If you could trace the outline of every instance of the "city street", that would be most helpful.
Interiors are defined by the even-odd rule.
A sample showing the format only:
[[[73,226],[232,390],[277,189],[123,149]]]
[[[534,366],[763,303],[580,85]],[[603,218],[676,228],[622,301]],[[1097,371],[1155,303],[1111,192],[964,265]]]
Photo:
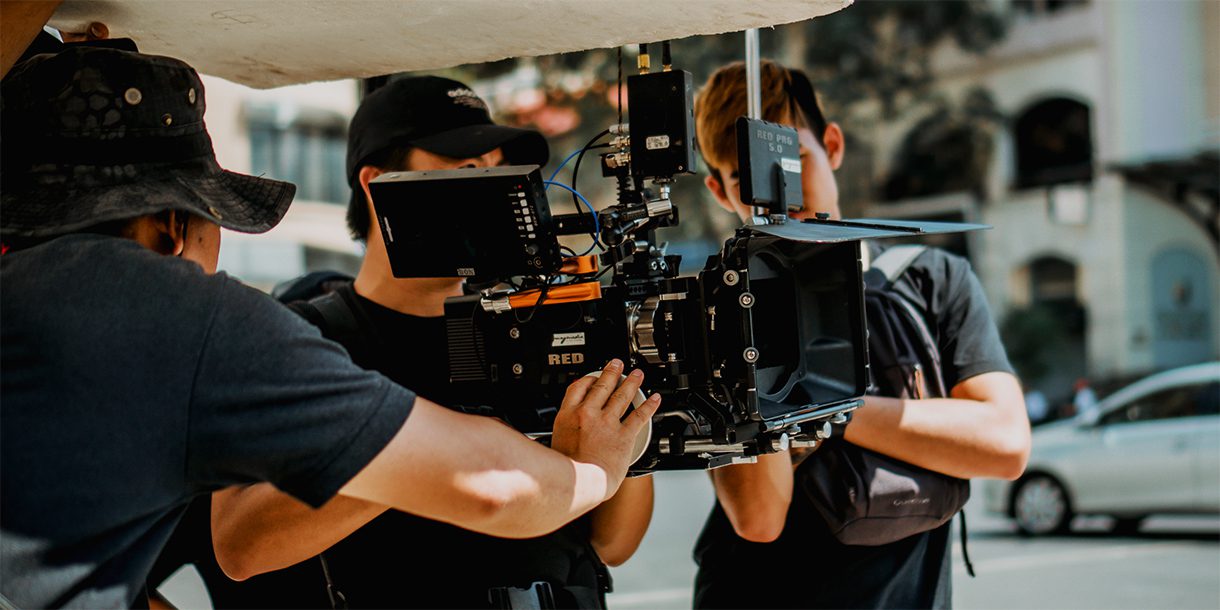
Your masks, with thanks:
[[[969,550],[978,577],[970,579],[960,559],[960,544],[954,544],[954,601],[957,608],[1140,608],[1220,608],[1220,518],[1164,517],[1149,519],[1140,535],[1125,537],[1108,535],[1106,518],[1077,520],[1079,533],[1070,536],[1030,539],[1017,536],[1011,523],[981,512],[981,494],[974,493],[975,500],[968,506]],[[639,552],[629,563],[613,571],[617,591],[608,599],[611,608],[689,608],[694,566],[689,553],[711,503],[711,489],[704,472],[658,473],[656,510],[652,526]]]

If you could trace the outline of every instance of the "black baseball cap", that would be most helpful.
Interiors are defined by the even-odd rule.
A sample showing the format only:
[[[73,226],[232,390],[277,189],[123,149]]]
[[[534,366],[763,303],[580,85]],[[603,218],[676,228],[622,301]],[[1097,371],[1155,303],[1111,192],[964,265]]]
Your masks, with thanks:
[[[359,191],[358,171],[373,156],[392,147],[408,145],[436,154],[459,159],[477,157],[502,146],[507,162],[514,165],[536,164],[544,166],[550,153],[545,138],[536,131],[495,124],[492,120],[486,103],[464,84],[455,80],[434,76],[419,76],[393,80],[370,94],[362,101],[350,124],[346,166],[349,183],[355,191]]]

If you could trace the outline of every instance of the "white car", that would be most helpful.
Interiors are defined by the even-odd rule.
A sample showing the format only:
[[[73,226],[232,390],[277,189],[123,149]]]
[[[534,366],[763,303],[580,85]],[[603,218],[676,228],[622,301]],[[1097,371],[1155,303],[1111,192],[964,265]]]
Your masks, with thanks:
[[[1075,514],[1113,515],[1116,530],[1134,532],[1144,518],[1153,513],[1220,513],[1220,361],[1180,368],[1152,375],[1120,390],[1073,419],[1049,424],[1034,430],[1031,456],[1024,476],[1013,482],[989,480],[982,483],[987,510],[1012,517],[1022,533],[1033,535],[1067,532]]]

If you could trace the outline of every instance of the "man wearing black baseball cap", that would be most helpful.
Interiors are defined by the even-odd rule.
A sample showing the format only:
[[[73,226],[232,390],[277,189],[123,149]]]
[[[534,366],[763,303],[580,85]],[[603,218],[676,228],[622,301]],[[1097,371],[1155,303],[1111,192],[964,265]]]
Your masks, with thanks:
[[[7,74],[2,87],[3,158],[0,236],[8,250],[0,257],[0,340],[0,607],[115,607],[136,604],[149,568],[192,497],[229,486],[268,481],[313,507],[329,506],[337,495],[383,504],[497,535],[537,535],[556,529],[614,494],[627,469],[634,440],[658,405],[654,398],[620,425],[619,420],[641,380],[632,375],[616,390],[621,364],[611,364],[599,382],[574,382],[558,415],[552,452],[493,421],[452,412],[352,363],[345,351],[270,299],[215,270],[221,226],[248,232],[267,231],[280,220],[293,194],[292,185],[223,171],[216,163],[204,124],[203,86],[194,70],[178,60],[112,49],[74,48],[34,57]]]
[[[628,559],[642,539],[652,512],[652,485],[650,476],[625,481],[616,496],[583,519],[542,537],[513,540],[479,534],[445,523],[343,499],[320,511],[310,511],[266,485],[214,494],[214,512],[276,517],[227,522],[214,530],[217,557],[230,575],[243,577],[294,564],[288,569],[256,576],[235,587],[222,585],[225,605],[246,607],[281,602],[303,607],[328,607],[327,590],[340,592],[351,607],[472,608],[519,606],[524,598],[533,607],[601,608],[609,582],[602,562],[616,565]],[[486,104],[466,85],[449,79],[425,76],[397,79],[366,97],[351,122],[347,170],[354,191],[347,219],[352,235],[368,244],[364,260],[356,280],[329,285],[331,292],[291,306],[345,347],[358,365],[377,371],[443,404],[462,403],[460,389],[449,383],[443,300],[462,293],[461,278],[403,279],[393,278],[380,230],[372,215],[368,183],[383,172],[546,163],[547,144],[538,132],[493,124]]]

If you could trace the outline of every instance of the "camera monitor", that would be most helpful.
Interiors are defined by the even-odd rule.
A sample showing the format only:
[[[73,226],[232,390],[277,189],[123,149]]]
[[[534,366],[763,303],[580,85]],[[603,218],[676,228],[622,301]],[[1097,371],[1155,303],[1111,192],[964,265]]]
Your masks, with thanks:
[[[797,131],[790,127],[761,120],[739,117],[735,125],[738,145],[738,165],[741,200],[747,204],[767,208],[772,215],[783,215],[790,211],[800,210],[803,202],[801,175],[800,148]]]
[[[382,231],[394,277],[466,277],[478,279],[495,279],[520,275],[546,275],[560,268],[561,258],[553,221],[546,201],[539,166],[529,165],[500,167],[384,173],[369,183],[378,224]]]

